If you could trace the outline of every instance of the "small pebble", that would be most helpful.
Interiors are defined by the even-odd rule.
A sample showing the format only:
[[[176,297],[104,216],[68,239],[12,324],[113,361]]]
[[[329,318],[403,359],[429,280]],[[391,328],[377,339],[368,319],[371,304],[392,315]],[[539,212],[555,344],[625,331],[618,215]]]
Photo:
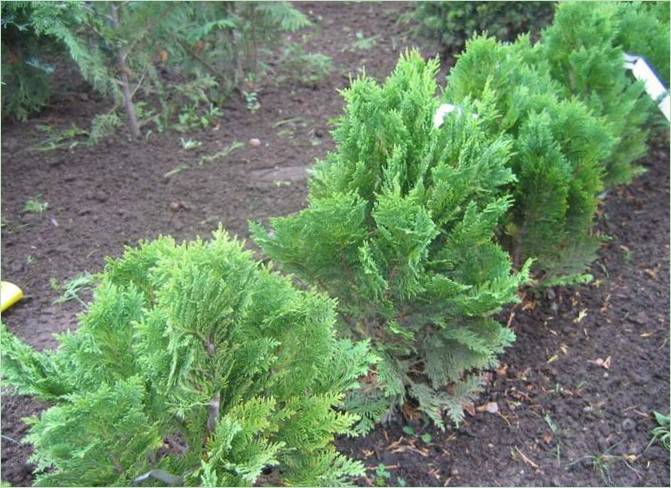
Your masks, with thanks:
[[[634,420],[630,418],[626,418],[622,423],[622,429],[625,431],[630,431],[636,428],[636,424]]]
[[[261,145],[261,141],[257,138],[252,138],[249,140],[249,144],[252,146],[259,146]]]

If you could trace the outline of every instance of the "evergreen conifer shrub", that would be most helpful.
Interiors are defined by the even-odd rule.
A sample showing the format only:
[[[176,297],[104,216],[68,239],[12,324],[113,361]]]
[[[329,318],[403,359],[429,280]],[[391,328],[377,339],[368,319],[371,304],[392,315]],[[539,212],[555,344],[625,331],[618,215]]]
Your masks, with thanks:
[[[603,119],[593,115],[579,99],[562,99],[560,85],[552,79],[546,66],[538,62],[539,45],[532,46],[527,36],[522,36],[513,44],[499,42],[492,38],[483,36],[471,40],[448,76],[444,99],[457,105],[472,98],[489,100],[494,112],[485,127],[493,139],[504,132],[514,145],[510,166],[516,178],[511,187],[515,204],[506,219],[502,238],[518,263],[530,257],[536,258],[537,277],[548,284],[588,279],[588,275],[581,275],[595,256],[601,241],[593,234],[593,222],[603,184],[604,165],[611,152],[615,140]]]
[[[415,52],[403,55],[396,68],[382,86],[364,75],[344,91],[345,114],[339,118],[333,133],[337,148],[315,167],[311,178],[308,208],[293,215],[271,219],[271,230],[252,224],[252,234],[263,250],[286,270],[338,298],[340,322],[344,332],[355,338],[370,339],[380,359],[351,400],[350,407],[362,415],[361,429],[365,429],[410,397],[419,402],[419,408],[441,427],[445,410],[454,422],[461,421],[463,405],[480,388],[480,369],[495,366],[498,354],[515,339],[513,332],[493,318],[504,305],[517,301],[517,288],[527,280],[528,266],[513,274],[509,256],[493,239],[494,230],[512,203],[504,189],[515,179],[508,163],[512,146],[504,137],[490,138],[484,130],[485,116],[474,117],[474,110],[486,114],[484,107],[465,105],[462,111],[450,113],[439,129],[432,122],[440,100],[435,96],[438,61],[425,61]]]
[[[654,107],[650,104],[642,82],[637,82],[623,68],[622,36],[630,37],[630,33],[621,30],[622,18],[634,13],[631,9],[627,14],[620,2],[562,2],[557,6],[553,24],[543,32],[539,59],[546,60],[549,64],[552,76],[561,83],[563,94],[567,97],[575,96],[585,102],[594,113],[604,116],[612,133],[616,136],[616,141],[605,162],[604,184],[608,187],[628,182],[642,170],[632,163],[645,154],[647,134],[646,124]]]
[[[278,465],[281,483],[301,485],[330,485],[343,483],[349,475],[363,475],[362,465],[337,453],[331,442],[335,434],[351,434],[356,415],[339,411],[345,392],[357,385],[356,379],[366,373],[371,356],[366,343],[335,339],[333,327],[335,316],[333,301],[317,293],[298,291],[286,279],[254,263],[247,252],[220,229],[209,242],[199,241],[178,245],[168,237],[127,249],[122,258],[108,261],[92,304],[81,318],[78,332],[59,335],[60,347],[55,351],[37,352],[2,328],[3,380],[23,394],[34,395],[53,404],[38,418],[33,418],[27,441],[33,443],[38,485],[106,486],[151,483],[179,485],[248,486],[262,481],[259,477],[267,466]]]
[[[521,33],[530,32],[537,36],[541,29],[551,22],[555,2],[543,1],[508,1],[504,2],[488,1],[429,1],[427,2],[417,2],[414,15],[421,25],[421,30],[425,35],[439,41],[446,53],[456,54],[462,50],[466,42],[471,36],[485,32],[500,40],[512,41]]]
[[[669,2],[662,1],[644,2],[620,2],[618,12],[619,23],[616,41],[627,53],[646,57],[656,70],[662,81],[668,84],[671,79],[670,66],[670,39]]]
[[[2,39],[0,44],[2,85],[2,118],[9,117],[24,121],[30,115],[46,106],[51,95],[50,78],[54,68],[50,63],[63,54],[65,48],[56,37],[38,34],[31,21],[36,7],[35,2],[3,2],[0,7],[1,17],[0,29],[2,33]],[[54,26],[59,26],[72,20],[74,9],[71,5],[64,5],[63,8],[53,11],[51,20]]]

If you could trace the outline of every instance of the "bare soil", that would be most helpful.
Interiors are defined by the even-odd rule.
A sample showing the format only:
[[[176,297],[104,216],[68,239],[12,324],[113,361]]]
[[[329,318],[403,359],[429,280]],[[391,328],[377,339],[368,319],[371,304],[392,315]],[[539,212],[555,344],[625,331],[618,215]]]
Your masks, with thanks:
[[[54,347],[53,333],[75,328],[80,303],[54,304],[60,293],[52,287],[83,271],[99,272],[106,256],[118,256],[126,246],[167,233],[181,240],[207,235],[220,224],[243,239],[248,235],[247,222],[298,211],[306,204],[306,170],[332,147],[329,120],[341,113],[343,103],[338,93],[361,70],[381,80],[389,74],[404,48],[417,45],[426,56],[439,51],[398,19],[413,7],[404,3],[343,3],[318,2],[296,4],[315,23],[312,29],[289,37],[333,58],[334,70],[328,78],[312,86],[289,80],[264,83],[258,91],[261,108],[252,114],[240,99],[232,98],[222,109],[224,114],[216,127],[188,134],[167,133],[151,136],[147,142],[129,142],[123,133],[97,146],[42,152],[34,149],[45,137],[36,127],[44,123],[60,129],[76,124],[84,128],[107,104],[78,82],[46,112],[23,124],[2,124],[2,277],[20,285],[27,297],[3,316],[3,321],[16,334],[38,348]],[[490,384],[461,426],[442,432],[408,419],[380,426],[366,437],[338,440],[340,450],[364,461],[370,471],[358,484],[456,485],[669,486],[669,453],[655,443],[649,447],[652,410],[669,411],[669,138],[657,135],[643,164],[649,170],[630,185],[612,191],[605,197],[598,228],[611,238],[592,267],[593,283],[570,290],[549,290],[504,313],[519,339],[502,357],[502,366],[491,374]],[[39,413],[46,405],[2,391],[2,479],[14,485],[31,485],[33,478],[29,446],[20,443],[27,430],[22,418]],[[25,200],[38,195],[50,205],[44,214],[24,213]],[[222,151],[237,141],[244,145],[224,158],[200,164],[204,157]],[[188,152],[181,147],[180,138],[200,140],[203,146]],[[389,478],[376,472],[383,463]],[[402,431],[409,424],[417,434]],[[184,164],[186,169],[164,176]]]

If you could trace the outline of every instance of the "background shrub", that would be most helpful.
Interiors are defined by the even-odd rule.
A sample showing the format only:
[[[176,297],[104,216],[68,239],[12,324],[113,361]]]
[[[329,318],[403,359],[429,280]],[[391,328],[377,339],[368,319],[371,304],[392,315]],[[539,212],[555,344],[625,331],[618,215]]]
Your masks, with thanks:
[[[2,329],[3,377],[21,393],[33,395],[53,403],[39,418],[32,419],[28,442],[33,443],[38,485],[128,485],[138,478],[152,477],[164,484],[222,486],[261,483],[260,475],[266,466],[279,465],[282,484],[329,485],[342,483],[347,476],[364,474],[362,465],[338,454],[331,443],[335,434],[350,434],[357,416],[334,410],[342,404],[343,396],[368,369],[369,354],[366,344],[334,339],[334,302],[316,293],[297,291],[287,280],[255,264],[242,247],[219,230],[211,241],[178,245],[166,237],[127,250],[121,259],[108,261],[90,308],[82,315],[78,332],[59,335],[60,349],[38,353]]]
[[[460,52],[469,38],[475,34],[486,32],[500,40],[512,41],[520,34],[528,32],[535,36],[544,27],[551,22],[555,2],[533,1],[526,2],[440,1],[438,2],[418,2],[415,15],[421,25],[421,31],[426,35],[440,42],[445,53],[456,54]]]
[[[64,53],[65,48],[54,36],[38,35],[32,24],[32,15],[35,5],[29,2],[4,2],[1,6],[1,22],[2,34],[1,47],[2,69],[2,117],[12,117],[24,121],[29,115],[42,109],[48,102],[51,93],[50,78],[54,69],[51,63],[55,57]],[[54,12],[53,25],[71,21],[67,18],[72,15],[72,9],[68,8]]]
[[[670,80],[670,69],[669,65],[670,55],[669,49],[670,43],[669,2],[623,2],[619,4],[618,14],[619,24],[618,33],[616,37],[616,43],[622,46],[626,53],[644,56],[648,59],[667,86]]]
[[[253,91],[267,69],[266,61],[281,35],[310,25],[308,19],[286,2],[203,2],[199,3],[143,2],[31,2],[3,7],[3,69],[6,64],[17,67],[3,74],[3,81],[24,89],[7,91],[3,100],[3,114],[24,119],[30,111],[39,109],[48,95],[46,74],[40,78],[41,91],[29,90],[34,81],[25,78],[27,66],[33,66],[26,56],[18,57],[26,45],[31,46],[31,59],[43,55],[43,47],[51,42],[62,48],[75,63],[84,79],[95,89],[114,103],[108,114],[102,114],[96,125],[96,139],[100,139],[102,127],[115,128],[109,124],[110,114],[125,110],[131,136],[138,138],[142,127],[149,125],[160,132],[179,120],[181,127],[193,120],[207,120],[216,116],[216,106],[233,91]],[[137,100],[142,100],[143,106],[136,106]]]
[[[486,128],[494,139],[503,132],[509,136],[513,144],[513,153],[509,166],[517,178],[509,188],[514,197],[514,205],[505,222],[502,237],[518,264],[531,257],[536,259],[537,276],[547,284],[579,280],[589,277],[581,274],[595,257],[601,241],[593,235],[592,227],[599,194],[603,188],[602,178],[606,159],[609,155],[616,139],[605,127],[605,121],[595,116],[580,101],[560,98],[561,89],[541,63],[538,69],[534,63],[541,46],[533,47],[528,37],[524,36],[512,44],[504,44],[490,37],[477,37],[471,40],[448,76],[445,97],[446,102],[461,104],[471,98],[487,100],[495,112]]]
[[[404,56],[382,87],[368,77],[359,78],[344,92],[345,112],[338,120],[333,134],[337,149],[316,165],[310,181],[309,208],[290,216],[271,219],[271,232],[253,224],[253,237],[266,253],[286,270],[338,298],[340,321],[344,332],[358,338],[370,338],[381,360],[351,402],[349,407],[362,414],[364,429],[410,397],[440,427],[445,409],[456,423],[463,417],[462,407],[480,387],[479,369],[496,365],[496,357],[514,338],[514,334],[492,317],[503,305],[516,301],[518,288],[527,278],[527,268],[513,275],[508,254],[492,240],[495,227],[512,202],[503,190],[514,178],[508,164],[511,146],[504,138],[490,138],[482,127],[484,117],[474,118],[472,107],[450,114],[440,128],[433,127],[433,117],[439,102],[435,95],[438,61],[425,62],[416,52]]]

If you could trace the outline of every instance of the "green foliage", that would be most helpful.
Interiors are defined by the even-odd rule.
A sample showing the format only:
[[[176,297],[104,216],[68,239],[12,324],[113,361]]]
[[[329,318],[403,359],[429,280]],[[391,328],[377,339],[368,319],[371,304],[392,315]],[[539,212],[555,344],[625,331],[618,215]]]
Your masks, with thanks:
[[[655,421],[657,425],[651,432],[652,436],[651,444],[656,441],[660,443],[665,448],[669,451],[671,440],[671,417],[655,411],[653,413]]]
[[[88,272],[84,272],[76,275],[62,285],[56,285],[52,287],[57,291],[61,291],[61,296],[54,301],[55,304],[62,304],[72,300],[76,300],[85,306],[79,295],[79,294],[85,290],[89,290],[95,283],[96,277]]]
[[[54,45],[65,51],[78,67],[83,78],[115,104],[105,117],[95,120],[91,132],[91,141],[98,141],[118,125],[119,119],[111,115],[123,107],[130,114],[134,99],[140,99],[149,105],[144,114],[138,114],[140,127],[152,124],[160,131],[171,125],[179,116],[179,127],[200,127],[219,115],[217,105],[234,90],[239,90],[246,81],[258,81],[267,68],[266,60],[282,34],[309,26],[307,18],[287,2],[180,2],[39,2],[3,3],[3,82],[13,88],[3,99],[3,111],[24,119],[29,112],[43,106],[48,96],[48,76],[35,72],[48,68],[31,53],[42,55],[45,46]]]
[[[650,115],[652,107],[644,91],[642,82],[635,82],[623,68],[623,47],[618,43],[638,35],[628,30],[621,30],[621,19],[628,18],[630,13],[639,16],[643,10],[615,2],[566,2],[559,4],[556,10],[554,23],[543,33],[539,58],[548,62],[553,77],[560,82],[566,97],[575,96],[584,101],[593,112],[604,117],[608,128],[617,138],[605,162],[604,184],[610,186],[625,183],[642,170],[632,163],[646,152],[647,131],[644,126]],[[642,25],[640,19],[633,23],[637,26]]]
[[[1,8],[2,40],[1,44],[2,70],[2,117],[10,117],[24,121],[31,113],[39,111],[46,105],[51,94],[49,78],[54,69],[50,63],[51,58],[59,54],[63,47],[48,36],[39,36],[31,24],[31,17],[34,7],[30,2],[3,2]],[[55,16],[53,22],[57,23],[62,21],[62,16]]]
[[[623,2],[619,4],[618,15],[619,25],[615,41],[627,53],[646,57],[657,71],[667,86],[671,79],[669,63],[670,57],[669,47],[670,43],[669,2],[655,1],[651,2]]]
[[[518,264],[531,257],[535,258],[539,277],[547,281],[562,279],[584,280],[581,274],[595,257],[600,241],[593,234],[592,230],[599,194],[603,188],[602,180],[603,166],[613,147],[614,137],[604,127],[604,121],[592,115],[582,103],[575,99],[567,100],[556,95],[561,89],[545,70],[528,61],[538,57],[539,46],[532,47],[528,37],[523,36],[515,44],[503,44],[490,37],[477,37],[471,40],[450,73],[445,94],[446,102],[460,104],[470,98],[485,100],[492,111],[485,126],[491,137],[498,137],[502,131],[511,139],[514,150],[509,164],[516,178],[511,187],[515,203],[505,222],[503,238]]]
[[[361,429],[367,429],[392,407],[402,405],[408,395],[418,400],[421,409],[441,427],[445,409],[456,423],[462,418],[462,405],[477,391],[480,383],[477,370],[496,364],[496,355],[512,342],[515,335],[492,317],[503,305],[516,301],[516,290],[527,278],[528,265],[518,274],[511,273],[509,256],[492,240],[494,230],[512,202],[502,189],[515,179],[507,164],[512,146],[502,138],[490,139],[469,105],[462,114],[452,113],[440,128],[433,127],[433,116],[439,102],[435,95],[438,61],[425,62],[417,52],[403,56],[395,70],[382,87],[369,77],[358,78],[344,93],[346,108],[333,133],[337,148],[312,171],[308,208],[291,216],[271,219],[272,232],[252,224],[252,235],[265,252],[285,269],[338,298],[341,325],[344,332],[358,338],[370,338],[380,357],[373,374],[367,376],[361,389],[350,399],[350,407],[363,417]]]
[[[91,127],[88,136],[88,140],[91,145],[94,145],[100,142],[114,133],[123,123],[115,109],[106,113],[96,115],[91,122]]]
[[[280,61],[280,71],[283,77],[294,79],[306,85],[316,85],[330,74],[333,68],[332,58],[322,53],[314,53],[306,52],[302,46],[294,43],[289,46],[285,51]]]
[[[37,145],[33,146],[32,150],[43,152],[61,149],[71,150],[78,146],[82,141],[83,137],[88,136],[88,132],[78,127],[73,123],[70,128],[60,130],[48,125],[38,125],[37,128],[40,132],[44,133],[47,137]]]
[[[377,467],[375,471],[375,475],[374,486],[379,486],[381,487],[388,486],[390,480],[392,476],[390,472],[389,472],[384,464],[380,463]]]
[[[24,205],[23,211],[27,213],[40,214],[44,212],[48,209],[48,202],[42,200],[42,195],[38,195],[34,197],[27,200]]]
[[[373,48],[376,44],[379,36],[375,35],[376,36],[366,37],[361,31],[357,31],[355,35],[355,41],[348,47],[343,48],[342,51],[351,51],[368,50]]]
[[[534,1],[485,2],[477,1],[445,1],[435,2],[418,2],[416,7],[415,16],[421,25],[421,31],[426,35],[440,42],[446,52],[456,54],[464,47],[466,40],[473,35],[485,32],[501,40],[512,41],[520,34],[527,32],[537,33],[552,20],[554,2]]]
[[[172,480],[181,485],[250,486],[263,481],[260,477],[265,467],[279,465],[283,484],[330,485],[343,483],[348,476],[364,474],[362,465],[337,453],[331,442],[335,434],[351,434],[356,415],[340,411],[345,392],[357,386],[357,378],[366,373],[371,356],[366,343],[334,338],[334,303],[323,295],[295,290],[288,280],[254,263],[248,253],[220,229],[211,241],[178,244],[166,237],[128,249],[120,259],[108,261],[91,305],[81,317],[78,332],[59,335],[60,348],[56,351],[36,352],[2,328],[3,381],[20,393],[34,395],[54,404],[38,418],[32,418],[28,442],[33,443],[38,485],[108,486],[129,484],[142,479]]]

